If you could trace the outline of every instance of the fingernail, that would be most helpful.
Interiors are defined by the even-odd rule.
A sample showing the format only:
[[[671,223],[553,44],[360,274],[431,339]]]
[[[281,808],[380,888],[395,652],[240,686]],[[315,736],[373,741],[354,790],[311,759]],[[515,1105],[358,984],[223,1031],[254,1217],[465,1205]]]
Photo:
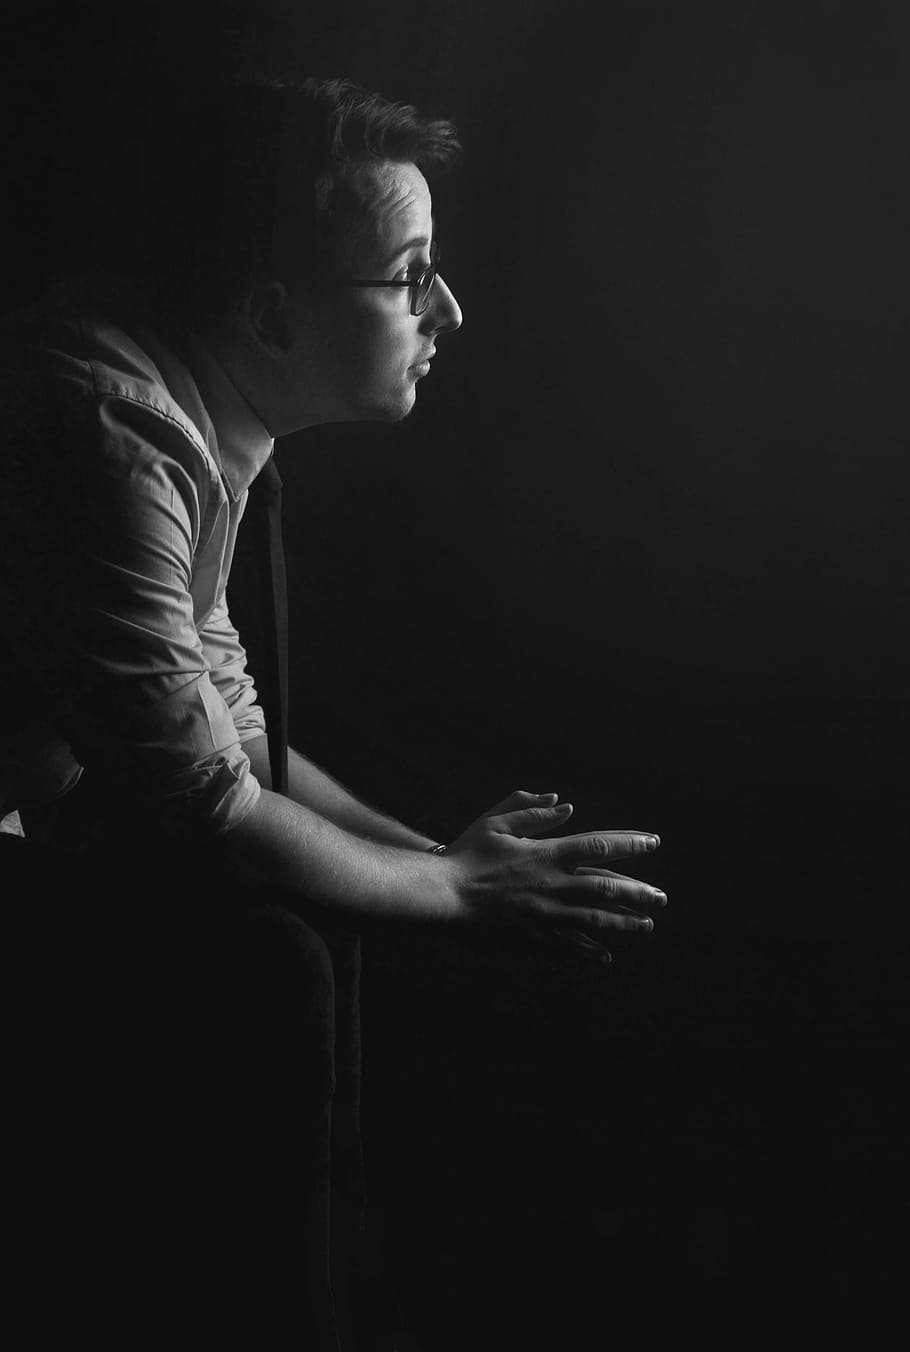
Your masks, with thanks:
[[[640,928],[645,931],[651,931],[653,928],[653,921],[649,918],[643,918],[640,922]]]

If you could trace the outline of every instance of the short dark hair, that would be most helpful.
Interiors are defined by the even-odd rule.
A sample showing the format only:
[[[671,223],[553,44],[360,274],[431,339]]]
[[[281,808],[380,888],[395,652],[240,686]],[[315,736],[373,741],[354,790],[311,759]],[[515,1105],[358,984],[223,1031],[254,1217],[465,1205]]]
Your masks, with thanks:
[[[187,116],[177,152],[155,157],[164,166],[139,185],[137,271],[163,301],[208,320],[225,312],[249,283],[266,276],[318,286],[337,263],[340,248],[362,222],[364,200],[356,172],[364,166],[383,162],[414,163],[431,179],[457,161],[461,148],[453,123],[421,116],[413,105],[393,102],[344,78],[293,82],[265,79],[239,81],[207,98]]]

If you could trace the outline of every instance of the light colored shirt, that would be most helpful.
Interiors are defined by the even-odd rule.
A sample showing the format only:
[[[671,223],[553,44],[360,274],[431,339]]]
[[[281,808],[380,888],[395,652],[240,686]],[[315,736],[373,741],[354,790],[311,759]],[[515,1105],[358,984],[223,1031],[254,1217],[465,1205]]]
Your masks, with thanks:
[[[248,487],[273,451],[273,439],[211,352],[196,338],[162,338],[162,329],[123,284],[95,278],[2,323],[0,386],[0,814],[58,800],[76,785],[84,767],[107,786],[110,801],[176,837],[202,840],[235,827],[255,805],[260,791],[242,744],[266,731],[242,644],[227,612],[226,585]]]

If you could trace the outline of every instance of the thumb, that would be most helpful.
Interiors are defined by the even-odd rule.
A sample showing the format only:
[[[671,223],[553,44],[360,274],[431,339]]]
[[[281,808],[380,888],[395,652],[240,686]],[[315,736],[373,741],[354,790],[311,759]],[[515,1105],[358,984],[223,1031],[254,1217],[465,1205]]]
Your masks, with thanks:
[[[573,805],[569,803],[554,803],[546,802],[539,805],[523,807],[497,815],[495,822],[495,830],[518,837],[525,837],[541,835],[559,828],[566,822],[573,812]],[[549,795],[545,798],[551,798],[555,795]]]
[[[558,799],[558,794],[554,793],[538,794],[523,790],[516,790],[503,800],[488,810],[484,815],[492,816],[514,811],[522,808],[534,806],[552,806]]]

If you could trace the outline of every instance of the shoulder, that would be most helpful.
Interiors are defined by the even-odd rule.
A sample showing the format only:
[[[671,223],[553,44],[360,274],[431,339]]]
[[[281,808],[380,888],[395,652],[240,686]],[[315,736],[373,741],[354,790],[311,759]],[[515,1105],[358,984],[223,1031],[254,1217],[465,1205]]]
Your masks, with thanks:
[[[116,280],[81,279],[55,291],[28,311],[4,318],[2,342],[11,391],[3,390],[3,419],[8,437],[18,427],[27,441],[40,440],[43,455],[55,459],[55,447],[62,446],[69,461],[90,456],[94,468],[102,471],[119,463],[132,471],[158,457],[166,473],[169,462],[202,489],[216,484],[219,472],[209,449],[206,411],[177,396],[187,377],[179,357],[155,331],[142,305]]]

